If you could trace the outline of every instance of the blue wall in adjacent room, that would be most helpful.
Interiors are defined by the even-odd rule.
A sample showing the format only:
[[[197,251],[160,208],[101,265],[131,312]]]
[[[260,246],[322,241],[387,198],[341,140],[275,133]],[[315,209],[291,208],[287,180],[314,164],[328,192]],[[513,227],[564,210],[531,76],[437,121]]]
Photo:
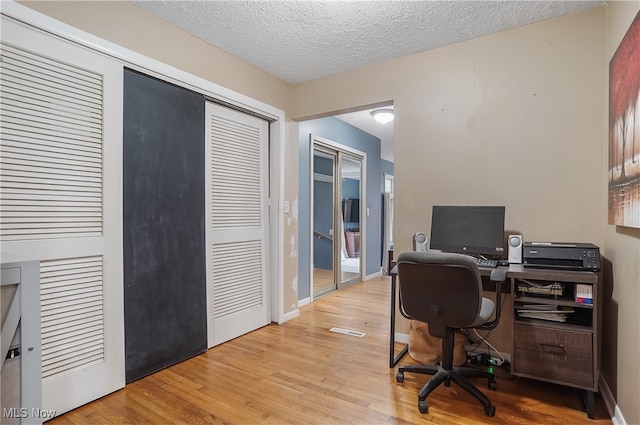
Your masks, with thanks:
[[[366,254],[366,266],[365,275],[371,275],[380,271],[381,263],[381,233],[382,211],[381,195],[384,189],[384,177],[380,155],[380,139],[354,127],[336,118],[331,117],[301,122],[299,124],[299,244],[298,299],[304,299],[310,297],[310,185],[310,134],[314,135],[357,150],[367,154],[366,183],[366,199],[367,205],[361,205],[361,208],[369,208],[369,216],[367,217]]]
[[[381,160],[381,169],[383,182],[382,183],[382,187],[384,190],[384,174],[392,175],[393,177],[394,173],[394,166],[393,162],[388,161],[384,160]]]

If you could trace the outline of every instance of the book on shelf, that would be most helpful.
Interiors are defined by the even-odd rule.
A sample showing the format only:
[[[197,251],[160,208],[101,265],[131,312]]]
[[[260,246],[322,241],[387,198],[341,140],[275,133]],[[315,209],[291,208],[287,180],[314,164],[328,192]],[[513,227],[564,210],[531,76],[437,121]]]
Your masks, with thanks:
[[[527,304],[523,305],[516,306],[517,316],[524,318],[528,318],[560,322],[565,322],[569,314],[573,313],[575,311],[573,308],[562,306],[547,305],[539,304]]]
[[[593,304],[593,300],[592,285],[582,284],[576,284],[576,294],[575,298],[576,302],[583,304]]]
[[[542,284],[524,279],[520,279],[518,283],[517,289],[523,294],[529,295],[556,296],[562,296],[564,287],[562,283],[556,282],[549,284]]]

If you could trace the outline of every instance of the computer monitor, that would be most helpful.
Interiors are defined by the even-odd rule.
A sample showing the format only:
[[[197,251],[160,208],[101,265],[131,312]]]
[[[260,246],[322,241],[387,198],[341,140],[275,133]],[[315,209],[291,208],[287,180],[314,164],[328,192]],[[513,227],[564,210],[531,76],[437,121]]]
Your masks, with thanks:
[[[482,255],[497,258],[503,257],[504,249],[504,228],[505,206],[468,206],[434,205],[432,211],[430,248],[448,252]]]

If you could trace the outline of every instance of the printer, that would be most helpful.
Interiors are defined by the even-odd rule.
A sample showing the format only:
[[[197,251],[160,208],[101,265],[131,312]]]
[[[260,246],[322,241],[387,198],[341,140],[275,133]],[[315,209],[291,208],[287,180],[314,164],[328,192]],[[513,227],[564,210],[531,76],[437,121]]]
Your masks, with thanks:
[[[533,268],[555,269],[585,271],[599,271],[601,266],[599,247],[593,244],[587,243],[538,242],[525,242],[523,249],[523,266]]]

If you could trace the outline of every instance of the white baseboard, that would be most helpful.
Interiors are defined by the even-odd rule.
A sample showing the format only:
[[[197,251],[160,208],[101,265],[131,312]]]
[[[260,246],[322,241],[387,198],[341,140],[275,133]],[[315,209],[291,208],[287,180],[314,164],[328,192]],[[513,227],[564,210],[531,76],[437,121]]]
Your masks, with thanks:
[[[295,318],[299,317],[299,311],[300,310],[296,309],[292,311],[284,314],[282,317],[282,321],[279,323],[283,323]]]
[[[395,341],[398,342],[408,344],[409,342],[409,334],[395,332]]]
[[[307,297],[298,301],[298,308],[299,308],[308,304],[310,304],[310,297]]]
[[[616,401],[606,381],[602,375],[600,375],[599,386],[599,390],[612,421],[613,425],[627,425],[622,413],[617,405]]]
[[[365,275],[364,281],[371,280],[369,279],[374,279],[374,278],[382,276],[382,271],[378,271],[378,272],[368,275]]]

